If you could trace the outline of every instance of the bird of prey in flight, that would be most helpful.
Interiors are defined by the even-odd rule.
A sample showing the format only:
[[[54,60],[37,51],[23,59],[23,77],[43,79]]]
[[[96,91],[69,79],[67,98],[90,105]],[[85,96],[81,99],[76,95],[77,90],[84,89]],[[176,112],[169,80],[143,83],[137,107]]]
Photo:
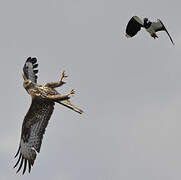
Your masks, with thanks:
[[[174,45],[174,43],[171,37],[166,28],[162,22],[162,21],[158,19],[156,22],[152,22],[147,19],[149,18],[144,18],[143,20],[141,19],[137,16],[133,16],[129,21],[126,27],[126,37],[132,37],[136,35],[138,31],[140,31],[142,27],[146,29],[146,30],[154,39],[158,37],[156,33],[156,32],[161,31],[165,31],[169,37],[173,45]]]
[[[67,95],[62,95],[54,89],[61,86],[64,84],[63,78],[67,77],[63,71],[60,78],[59,82],[54,82],[46,83],[45,85],[41,85],[37,84],[37,76],[38,70],[36,69],[38,66],[36,58],[29,57],[26,61],[23,68],[23,73],[22,73],[24,81],[23,85],[25,89],[31,97],[32,100],[31,105],[25,117],[22,125],[21,136],[19,147],[15,157],[19,156],[14,168],[19,164],[17,171],[18,174],[23,165],[23,175],[25,172],[28,165],[29,172],[30,172],[36,158],[37,153],[39,153],[44,133],[47,126],[50,118],[53,112],[55,103],[59,103],[81,114],[83,111],[75,106],[69,101],[70,97],[74,94],[74,90],[71,90]]]

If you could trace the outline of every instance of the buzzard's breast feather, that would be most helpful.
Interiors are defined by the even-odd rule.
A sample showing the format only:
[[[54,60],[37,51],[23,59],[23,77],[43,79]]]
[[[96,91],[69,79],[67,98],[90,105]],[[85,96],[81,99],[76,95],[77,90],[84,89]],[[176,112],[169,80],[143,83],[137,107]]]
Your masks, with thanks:
[[[48,124],[48,122],[52,114],[54,107],[54,102],[51,102],[35,98],[35,99],[32,100],[32,103],[28,112],[25,117],[22,127],[22,131],[19,149],[15,157],[19,154],[19,158],[15,166],[13,167],[16,167],[20,162],[20,165],[17,171],[18,173],[21,168],[24,163],[23,175],[24,174],[26,170],[27,162],[28,160],[29,170],[30,173],[31,169],[31,165],[32,167],[36,158],[36,154],[40,152],[41,142],[42,144],[43,135]]]

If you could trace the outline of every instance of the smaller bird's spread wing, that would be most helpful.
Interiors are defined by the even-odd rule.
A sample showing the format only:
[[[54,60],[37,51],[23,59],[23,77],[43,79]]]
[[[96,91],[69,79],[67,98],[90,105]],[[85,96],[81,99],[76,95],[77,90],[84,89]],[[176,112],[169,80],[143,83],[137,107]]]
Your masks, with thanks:
[[[24,164],[23,174],[24,174],[26,170],[27,164],[28,162],[29,170],[30,173],[31,169],[31,165],[32,167],[36,158],[36,154],[40,152],[41,142],[42,144],[43,135],[48,124],[48,122],[52,114],[54,107],[54,102],[44,101],[45,100],[40,100],[36,98],[32,100],[32,103],[29,110],[26,115],[22,126],[22,130],[20,143],[18,151],[15,157],[19,156],[18,160],[14,167],[14,168],[20,163],[17,173],[19,172],[23,164]]]
[[[137,16],[133,16],[129,21],[126,28],[126,36],[128,37],[132,37],[136,35],[138,31],[142,30],[141,29],[142,26],[143,28],[143,21]]]
[[[158,19],[158,21],[156,22],[152,22],[152,26],[155,31],[156,32],[161,31],[165,31],[169,37],[173,45],[174,43],[172,39],[172,38],[168,32],[166,28],[162,22],[162,21]]]
[[[24,65],[23,70],[24,75],[26,78],[27,79],[31,80],[32,82],[37,83],[37,75],[35,75],[39,72],[38,71],[37,69],[34,69],[38,67],[37,60],[38,59],[29,57],[26,61]]]

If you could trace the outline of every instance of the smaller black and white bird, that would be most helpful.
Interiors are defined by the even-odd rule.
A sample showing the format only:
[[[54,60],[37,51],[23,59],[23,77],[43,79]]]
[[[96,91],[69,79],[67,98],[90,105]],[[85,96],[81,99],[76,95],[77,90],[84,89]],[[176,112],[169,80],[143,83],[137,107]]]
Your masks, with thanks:
[[[137,16],[133,16],[129,21],[126,28],[126,37],[132,37],[136,35],[138,31],[140,31],[142,27],[146,29],[146,30],[154,39],[158,37],[156,33],[156,32],[161,31],[165,31],[168,35],[173,45],[174,45],[174,43],[171,37],[166,28],[162,22],[162,21],[158,19],[156,22],[152,22],[147,19],[149,18],[144,18],[143,20],[141,19]]]

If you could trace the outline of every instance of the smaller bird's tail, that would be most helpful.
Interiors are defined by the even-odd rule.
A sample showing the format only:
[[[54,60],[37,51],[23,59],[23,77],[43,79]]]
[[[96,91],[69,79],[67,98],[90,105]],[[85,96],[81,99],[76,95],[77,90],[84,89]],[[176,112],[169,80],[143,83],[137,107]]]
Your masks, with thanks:
[[[82,110],[72,104],[71,103],[69,100],[64,100],[62,101],[57,101],[58,103],[63,105],[73,110],[74,111],[80,113],[81,114],[84,112]]]

